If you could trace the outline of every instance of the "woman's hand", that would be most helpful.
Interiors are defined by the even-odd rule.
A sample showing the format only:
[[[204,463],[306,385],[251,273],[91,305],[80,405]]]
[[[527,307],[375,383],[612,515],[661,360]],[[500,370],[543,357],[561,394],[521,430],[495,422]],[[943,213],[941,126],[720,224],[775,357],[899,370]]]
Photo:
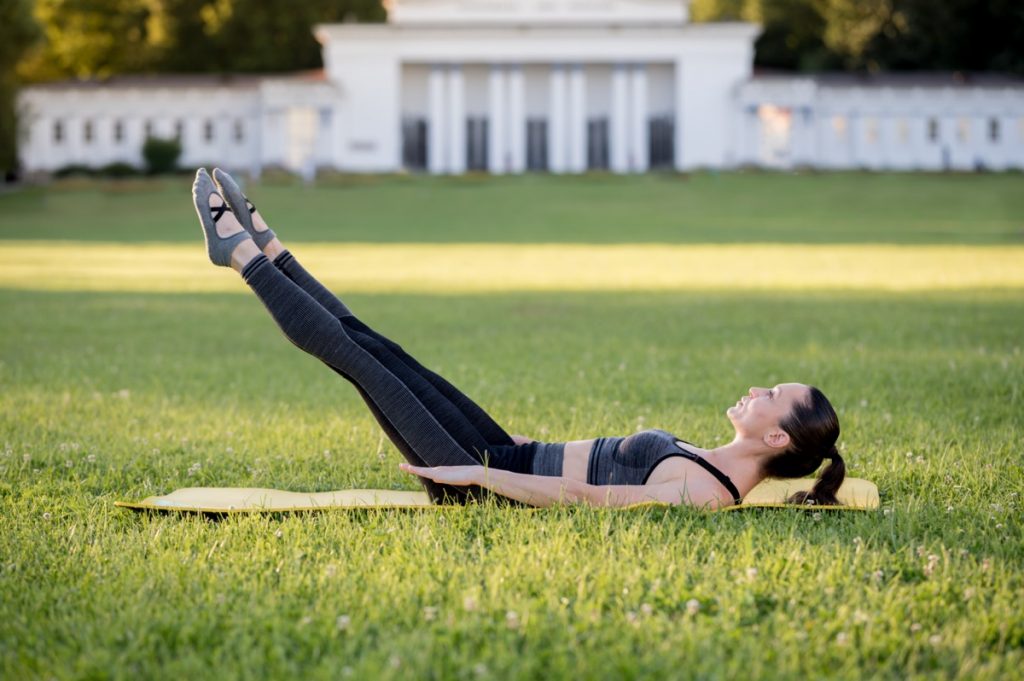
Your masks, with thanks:
[[[398,465],[401,470],[432,480],[438,483],[460,486],[482,484],[484,477],[484,467],[479,465],[446,466],[430,467],[413,466],[407,463],[402,463]]]
[[[514,434],[510,436],[513,441],[515,445],[520,445],[529,443],[534,441],[533,439],[522,435]]]

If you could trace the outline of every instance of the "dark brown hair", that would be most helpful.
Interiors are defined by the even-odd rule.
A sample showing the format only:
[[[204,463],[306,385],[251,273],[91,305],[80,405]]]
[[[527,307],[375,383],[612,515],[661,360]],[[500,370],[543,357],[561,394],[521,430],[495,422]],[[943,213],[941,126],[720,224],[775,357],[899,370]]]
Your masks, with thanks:
[[[825,505],[841,505],[835,496],[845,477],[845,464],[835,445],[840,433],[838,418],[831,404],[821,391],[812,386],[809,390],[809,398],[804,402],[796,404],[791,413],[780,422],[780,428],[789,435],[791,444],[786,450],[766,460],[762,465],[762,474],[775,478],[792,478],[803,477],[818,469],[825,458],[830,459],[830,464],[820,472],[812,490],[793,493],[786,503]]]

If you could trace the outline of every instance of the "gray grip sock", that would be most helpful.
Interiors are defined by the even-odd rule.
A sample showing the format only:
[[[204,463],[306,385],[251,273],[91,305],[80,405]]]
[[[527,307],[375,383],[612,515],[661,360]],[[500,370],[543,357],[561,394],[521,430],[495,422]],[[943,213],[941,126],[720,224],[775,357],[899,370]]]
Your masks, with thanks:
[[[236,181],[226,172],[218,168],[214,168],[213,177],[223,196],[243,227],[252,237],[259,248],[263,250],[266,246],[276,235],[266,224],[258,214],[256,208],[243,193]]]
[[[239,243],[251,238],[244,228],[234,218],[227,203],[220,194],[205,169],[201,168],[197,172],[193,187],[194,204],[203,230],[210,259],[215,265],[230,266],[232,253]],[[215,195],[219,201],[214,200],[214,207],[210,206],[210,197]],[[219,232],[217,221],[222,221]],[[226,233],[225,237],[220,235]]]

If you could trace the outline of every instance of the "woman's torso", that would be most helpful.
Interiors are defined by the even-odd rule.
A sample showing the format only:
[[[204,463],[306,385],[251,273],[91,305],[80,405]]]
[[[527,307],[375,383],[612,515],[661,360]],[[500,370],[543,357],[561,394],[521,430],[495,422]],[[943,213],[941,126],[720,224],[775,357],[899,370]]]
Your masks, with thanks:
[[[562,475],[568,478],[594,484],[657,484],[682,477],[696,464],[681,455],[683,451],[675,444],[679,439],[667,431],[653,429],[639,432],[624,438],[599,438],[565,442]]]

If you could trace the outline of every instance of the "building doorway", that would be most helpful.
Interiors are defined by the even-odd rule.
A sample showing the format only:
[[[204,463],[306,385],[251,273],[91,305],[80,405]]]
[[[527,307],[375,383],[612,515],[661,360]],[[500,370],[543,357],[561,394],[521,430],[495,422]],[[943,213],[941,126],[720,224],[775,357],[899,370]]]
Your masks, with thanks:
[[[609,122],[607,117],[591,119],[587,121],[587,170],[609,170]]]
[[[488,118],[481,116],[467,117],[466,136],[466,168],[470,171],[488,171]]]
[[[653,170],[674,168],[675,162],[675,149],[674,120],[672,116],[659,116],[649,119],[648,151],[649,168]]]
[[[404,168],[413,171],[426,171],[428,162],[427,158],[428,150],[428,124],[426,118],[408,117],[402,120],[402,155]]]
[[[527,122],[527,135],[526,166],[528,171],[539,172],[544,172],[548,170],[548,127],[547,120],[542,118],[529,118]]]

